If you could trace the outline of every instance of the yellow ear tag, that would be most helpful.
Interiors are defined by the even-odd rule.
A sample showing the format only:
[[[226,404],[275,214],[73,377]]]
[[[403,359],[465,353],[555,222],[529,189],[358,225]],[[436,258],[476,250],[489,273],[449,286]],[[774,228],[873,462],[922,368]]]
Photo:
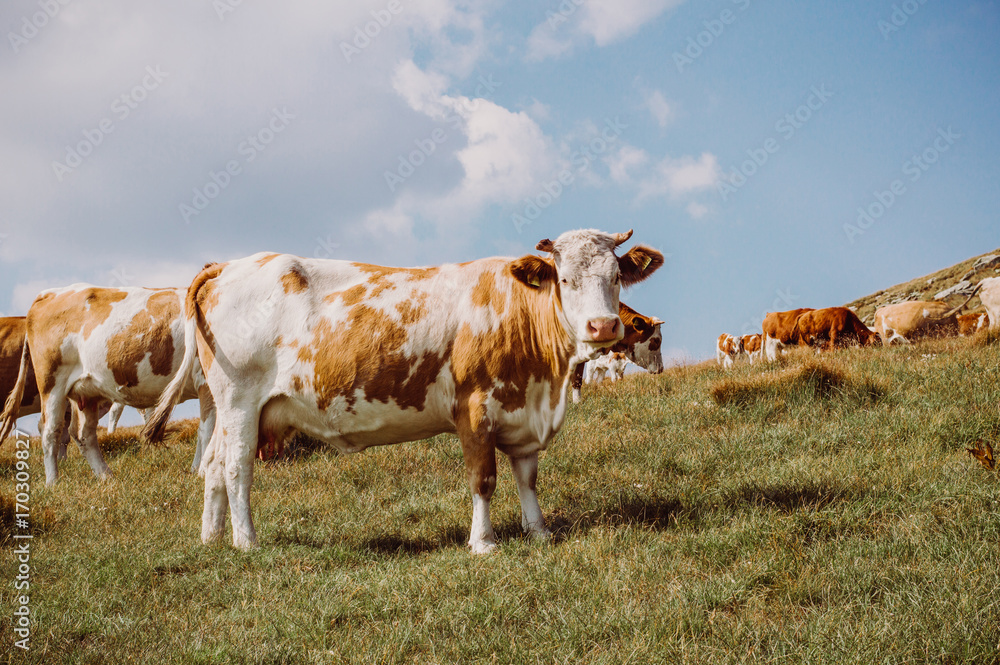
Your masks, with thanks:
[[[533,277],[529,279],[528,283],[532,286],[538,288],[540,287],[540,281],[537,277]]]
[[[644,270],[649,266],[652,261],[652,258],[647,256],[642,266],[642,271],[646,271]]]

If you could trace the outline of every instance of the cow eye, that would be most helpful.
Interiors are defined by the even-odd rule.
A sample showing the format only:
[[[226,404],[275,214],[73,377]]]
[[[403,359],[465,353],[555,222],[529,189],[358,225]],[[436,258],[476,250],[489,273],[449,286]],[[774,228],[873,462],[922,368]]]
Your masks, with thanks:
[[[562,284],[567,285],[568,285],[568,280],[567,278],[563,278],[560,280]]]

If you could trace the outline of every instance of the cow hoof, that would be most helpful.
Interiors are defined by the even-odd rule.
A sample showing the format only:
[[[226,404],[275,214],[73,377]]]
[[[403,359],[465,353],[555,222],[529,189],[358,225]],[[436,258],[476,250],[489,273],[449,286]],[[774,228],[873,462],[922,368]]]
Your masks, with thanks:
[[[498,549],[496,544],[491,542],[482,541],[477,543],[470,542],[471,552],[478,555],[489,554],[497,550]]]

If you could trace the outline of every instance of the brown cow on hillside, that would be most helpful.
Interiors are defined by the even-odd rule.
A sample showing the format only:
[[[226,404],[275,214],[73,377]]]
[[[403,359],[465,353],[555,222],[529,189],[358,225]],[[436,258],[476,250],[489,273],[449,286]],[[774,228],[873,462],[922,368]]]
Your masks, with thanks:
[[[863,346],[871,346],[878,342],[879,337],[862,322],[853,311],[845,307],[831,307],[804,312],[797,318],[794,332],[798,344],[804,346],[817,346],[825,350],[856,344]]]
[[[814,310],[810,308],[800,308],[788,311],[767,313],[762,324],[764,356],[766,360],[773,361],[777,359],[778,352],[786,346],[799,344],[795,335],[797,318],[802,314]]]

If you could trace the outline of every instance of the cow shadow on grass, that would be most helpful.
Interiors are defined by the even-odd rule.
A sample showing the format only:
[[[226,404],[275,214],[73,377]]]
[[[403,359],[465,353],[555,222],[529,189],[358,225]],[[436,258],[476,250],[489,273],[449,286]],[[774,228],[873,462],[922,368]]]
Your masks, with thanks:
[[[636,496],[619,499],[615,503],[589,510],[558,510],[548,518],[549,526],[553,533],[553,542],[557,543],[586,533],[595,528],[612,528],[635,527],[657,531],[673,529],[697,516],[697,510],[684,504],[678,497],[653,495],[651,496]]]

